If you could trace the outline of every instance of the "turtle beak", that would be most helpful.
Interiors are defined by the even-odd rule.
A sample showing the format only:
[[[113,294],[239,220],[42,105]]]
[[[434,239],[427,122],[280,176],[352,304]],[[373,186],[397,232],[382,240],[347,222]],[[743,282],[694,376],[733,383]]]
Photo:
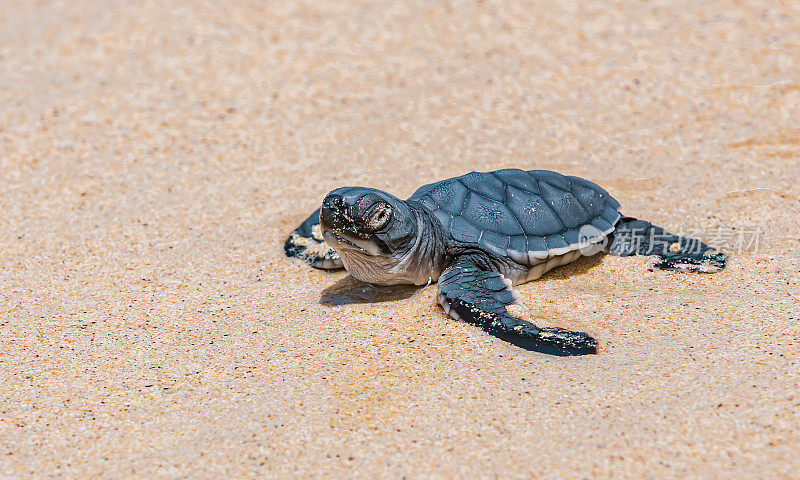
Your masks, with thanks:
[[[335,210],[328,207],[323,206],[320,212],[320,225],[323,231],[326,231],[331,229],[336,217]]]
[[[330,194],[325,197],[320,213],[320,223],[324,230],[329,230],[338,223],[342,215],[346,213],[347,209],[347,205],[342,196],[334,194]]]
[[[341,232],[335,232],[331,230],[324,231],[323,237],[328,244],[341,253],[341,250],[353,250],[372,256],[380,256],[382,253],[378,245],[371,241],[355,238],[347,235]]]
[[[320,222],[323,229],[331,229],[352,231],[353,234],[357,234],[356,225],[357,223],[353,217],[352,209],[360,199],[364,196],[364,192],[354,187],[342,187],[330,193],[324,198],[320,214]]]
[[[320,224],[324,238],[329,245],[336,249],[356,250],[369,255],[376,256],[382,253],[380,248],[372,239],[360,238],[355,229],[355,223],[351,216],[351,207],[364,195],[348,195],[347,194],[331,193],[325,197],[320,213]]]

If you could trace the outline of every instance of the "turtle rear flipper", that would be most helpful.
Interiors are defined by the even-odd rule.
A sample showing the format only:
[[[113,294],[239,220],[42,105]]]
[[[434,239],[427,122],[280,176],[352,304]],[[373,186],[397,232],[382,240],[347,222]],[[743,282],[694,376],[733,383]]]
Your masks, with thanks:
[[[542,328],[509,313],[516,309],[524,309],[519,299],[519,295],[511,288],[511,282],[503,277],[499,272],[485,269],[486,262],[472,256],[466,256],[460,258],[443,272],[439,280],[439,302],[448,313],[453,317],[479,326],[492,335],[526,349],[545,353],[565,356],[596,353],[597,342],[584,332],[574,332],[558,328]]]
[[[697,239],[679,236],[668,232],[663,228],[642,220],[630,217],[622,217],[616,225],[609,250],[610,254],[619,256],[642,255],[658,256],[661,260],[653,266],[661,269],[685,272],[716,273],[725,267],[727,259],[726,255]]]
[[[323,269],[336,269],[343,268],[342,262],[337,252],[328,245],[323,239],[319,219],[320,209],[317,209],[296,229],[292,233],[286,241],[284,245],[284,250],[287,256],[297,258],[308,263],[313,267]]]

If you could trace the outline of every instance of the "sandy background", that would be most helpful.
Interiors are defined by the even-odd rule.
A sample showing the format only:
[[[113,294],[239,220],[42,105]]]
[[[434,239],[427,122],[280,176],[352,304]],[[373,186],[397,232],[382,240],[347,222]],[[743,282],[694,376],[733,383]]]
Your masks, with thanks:
[[[0,471],[0,478],[278,478],[660,478],[800,478],[800,204],[800,5],[797,1],[517,2],[232,2],[192,1],[64,2],[3,0],[0,6]],[[761,231],[759,250],[734,255],[726,272],[708,276],[651,271],[649,258],[591,258],[519,288],[525,301],[544,323],[589,331],[601,342],[600,355],[562,359],[523,351],[446,317],[434,304],[435,288],[379,290],[354,283],[343,273],[316,272],[283,257],[282,241],[332,187],[359,183],[406,196],[422,183],[468,172],[502,167],[546,168],[594,179],[623,203],[624,212],[676,229]]]

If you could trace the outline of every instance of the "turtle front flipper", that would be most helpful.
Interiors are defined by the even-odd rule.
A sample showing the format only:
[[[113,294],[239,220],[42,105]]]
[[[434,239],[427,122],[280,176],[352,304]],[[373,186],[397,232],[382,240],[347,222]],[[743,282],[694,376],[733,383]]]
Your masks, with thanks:
[[[292,233],[286,241],[284,246],[284,250],[287,256],[297,258],[307,262],[313,267],[323,269],[335,269],[344,268],[338,253],[333,249],[324,241],[320,227],[319,215],[321,209],[317,209],[296,229]]]
[[[653,266],[661,269],[685,272],[712,273],[718,272],[725,267],[727,259],[726,255],[697,239],[681,236],[670,233],[663,228],[649,222],[630,217],[622,217],[616,225],[611,237],[613,237],[608,253],[619,256],[642,255],[658,256],[661,260]]]
[[[509,311],[526,308],[520,302],[518,293],[512,289],[511,282],[489,267],[490,263],[474,256],[465,256],[460,258],[443,272],[439,280],[439,302],[448,313],[453,317],[479,326],[492,335],[529,350],[564,356],[596,353],[597,342],[586,333],[570,331],[558,328],[542,328],[512,315]]]

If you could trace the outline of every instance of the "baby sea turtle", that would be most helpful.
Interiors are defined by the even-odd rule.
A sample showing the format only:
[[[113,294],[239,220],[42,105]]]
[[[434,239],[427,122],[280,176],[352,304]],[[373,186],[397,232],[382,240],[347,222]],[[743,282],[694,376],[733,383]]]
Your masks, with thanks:
[[[658,268],[694,272],[716,272],[725,267],[726,256],[698,240],[674,235],[657,226],[619,213],[620,203],[599,186],[587,180],[550,171],[507,169],[490,172],[475,172],[423,186],[405,201],[380,190],[363,187],[345,187],[330,191],[319,208],[291,234],[285,245],[286,254],[323,269],[345,268],[359,281],[381,285],[438,283],[439,302],[451,316],[480,326],[487,332],[528,349],[563,355],[596,353],[596,341],[586,333],[535,326],[512,286],[534,280],[553,268],[602,251],[621,256],[638,254],[659,256]]]

